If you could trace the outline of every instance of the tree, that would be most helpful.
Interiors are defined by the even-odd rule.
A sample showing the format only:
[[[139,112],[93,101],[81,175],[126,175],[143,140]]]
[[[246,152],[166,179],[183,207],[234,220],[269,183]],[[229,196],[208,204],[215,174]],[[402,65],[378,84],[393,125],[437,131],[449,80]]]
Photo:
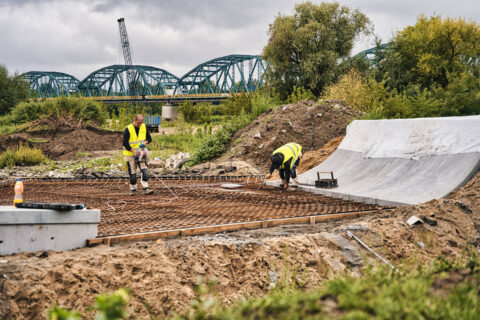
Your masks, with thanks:
[[[335,81],[341,73],[346,71],[339,66],[348,59],[356,38],[362,34],[367,35],[371,33],[371,21],[357,9],[353,10],[336,2],[316,5],[309,1],[295,6],[295,13],[291,16],[285,16],[279,15],[269,27],[270,40],[263,50],[263,56],[269,63],[266,74],[266,78],[269,84],[279,91],[283,99],[290,94],[294,86],[309,89],[318,97],[325,87]]]
[[[399,32],[394,38],[391,48],[387,52],[382,62],[378,64],[377,81],[387,79],[387,85],[400,91],[408,90],[409,86],[419,86],[423,89],[439,86],[443,88],[447,88],[453,75],[458,75],[466,73],[478,78],[480,71],[480,25],[474,22],[468,22],[461,18],[454,19],[450,18],[443,19],[439,16],[426,17],[421,15],[414,26],[410,26]]]
[[[0,65],[0,115],[4,115],[10,112],[11,109],[18,103],[27,99],[29,92],[29,87],[28,83],[19,76],[15,74],[12,78],[8,76],[8,71],[5,66]]]

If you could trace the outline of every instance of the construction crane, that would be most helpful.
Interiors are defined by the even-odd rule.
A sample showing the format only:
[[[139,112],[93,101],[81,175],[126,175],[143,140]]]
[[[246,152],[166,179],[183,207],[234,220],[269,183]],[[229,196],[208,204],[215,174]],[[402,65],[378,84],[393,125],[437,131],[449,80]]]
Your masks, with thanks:
[[[124,18],[120,18],[117,20],[119,24],[120,39],[123,53],[124,61],[126,66],[132,66],[132,56],[129,41],[125,24]],[[127,79],[129,95],[131,96],[135,96],[135,71],[130,68],[127,71]]]

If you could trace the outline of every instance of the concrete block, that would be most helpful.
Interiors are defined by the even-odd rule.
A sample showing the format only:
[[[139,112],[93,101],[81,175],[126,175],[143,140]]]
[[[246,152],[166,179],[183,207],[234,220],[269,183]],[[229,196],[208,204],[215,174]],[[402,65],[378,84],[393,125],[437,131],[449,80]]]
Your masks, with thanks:
[[[62,251],[86,246],[86,240],[98,236],[97,227],[100,220],[100,210],[87,210],[87,209],[67,211],[59,211],[43,209],[21,209],[10,206],[0,206],[0,255],[5,255],[23,252],[31,252],[47,250]]]

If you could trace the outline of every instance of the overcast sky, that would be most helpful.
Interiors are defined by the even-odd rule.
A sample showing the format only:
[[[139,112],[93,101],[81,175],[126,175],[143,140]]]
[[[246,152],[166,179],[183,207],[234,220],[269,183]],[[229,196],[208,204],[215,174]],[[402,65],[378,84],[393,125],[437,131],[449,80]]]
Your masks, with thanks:
[[[303,1],[285,0],[140,0],[135,1],[118,0],[0,0],[0,63],[6,66],[11,74],[15,71],[21,73],[29,71],[58,71],[73,75],[81,80],[97,69],[113,64],[124,64],[120,46],[117,19],[124,16],[135,64],[149,65],[165,69],[179,77],[201,63],[214,58],[230,54],[260,54],[267,41],[268,27],[279,13],[285,15],[293,13],[295,4]],[[419,14],[461,17],[480,23],[480,0],[340,0],[340,4],[359,9],[373,21],[375,30],[382,40],[388,41],[395,32],[415,23]],[[355,47],[354,53],[374,46],[373,38],[359,40]]]

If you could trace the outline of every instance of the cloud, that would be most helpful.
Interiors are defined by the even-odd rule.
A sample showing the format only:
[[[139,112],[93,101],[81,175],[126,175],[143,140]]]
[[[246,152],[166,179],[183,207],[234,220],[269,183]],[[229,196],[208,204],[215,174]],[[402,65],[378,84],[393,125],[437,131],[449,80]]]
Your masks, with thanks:
[[[23,72],[34,70],[56,71],[68,73],[82,79],[95,70],[108,65],[123,63],[119,40],[117,18],[124,17],[136,64],[150,65],[165,69],[180,76],[202,62],[228,54],[260,54],[267,41],[268,27],[278,14],[293,14],[294,5],[302,0],[246,0],[242,1],[224,0],[179,0],[175,1],[157,0],[142,0],[136,1],[116,0],[0,0],[0,42],[2,46],[0,53],[0,64],[5,64],[10,72],[16,71]],[[464,17],[479,20],[479,11],[472,10],[477,1],[458,0],[453,7],[450,1],[376,0],[342,0],[340,4],[359,9],[374,21],[376,33],[386,41],[397,31],[414,22],[421,12]],[[353,51],[359,51],[373,46],[372,39],[361,39]]]

